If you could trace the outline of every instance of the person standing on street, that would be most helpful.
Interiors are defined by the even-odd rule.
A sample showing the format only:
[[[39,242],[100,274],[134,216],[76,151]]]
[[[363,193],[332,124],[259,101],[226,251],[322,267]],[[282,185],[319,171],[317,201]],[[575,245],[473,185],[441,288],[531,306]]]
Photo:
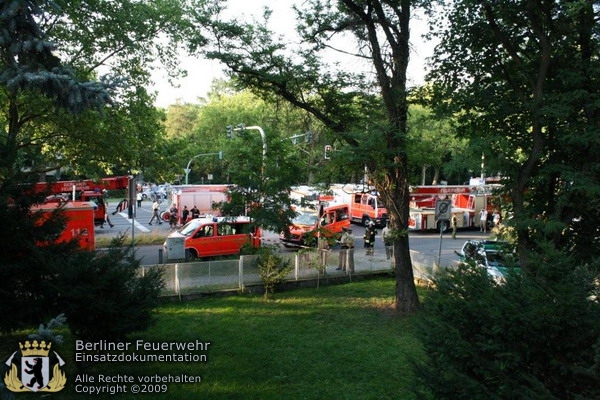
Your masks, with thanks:
[[[452,233],[452,239],[456,239],[457,225],[457,219],[455,215],[452,215],[451,221]]]
[[[482,232],[486,233],[487,231],[487,223],[488,213],[485,207],[480,211],[480,232]]]
[[[366,255],[373,255],[374,251],[375,237],[377,233],[374,222],[372,221],[371,220],[365,230],[364,239],[364,246],[366,250]]]
[[[353,274],[355,270],[354,265],[354,238],[352,234],[352,230],[349,228],[347,228],[343,235],[342,246],[346,246],[346,250],[345,259],[346,257],[345,264],[347,273]]]
[[[159,213],[159,203],[157,199],[156,198],[152,205],[152,217],[148,224],[151,225],[155,218],[159,222],[157,223],[162,224]]]
[[[187,222],[189,214],[189,211],[186,205],[185,207],[184,205],[184,209],[182,211],[182,219],[181,224],[183,225]]]
[[[143,197],[141,192],[138,192],[136,196],[137,206],[139,208],[141,208]]]
[[[345,237],[348,235],[347,228],[343,227],[342,230],[343,231],[341,236],[339,240],[340,246],[338,264],[338,268],[335,269],[337,270],[346,271],[347,263],[347,253],[348,247],[346,243],[347,238]]]
[[[386,257],[387,259],[391,259],[393,255],[393,240],[389,226],[388,222],[384,228],[383,227],[382,233],[382,237],[384,244],[386,252]]]

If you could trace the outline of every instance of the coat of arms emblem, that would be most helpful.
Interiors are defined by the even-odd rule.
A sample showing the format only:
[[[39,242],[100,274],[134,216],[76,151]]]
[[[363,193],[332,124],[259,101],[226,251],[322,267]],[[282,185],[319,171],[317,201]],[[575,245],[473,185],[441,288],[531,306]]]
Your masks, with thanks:
[[[5,374],[4,381],[7,389],[13,392],[24,392],[28,391],[39,392],[57,392],[63,389],[66,383],[66,378],[64,372],[60,369],[65,363],[56,352],[53,352],[56,360],[52,361],[49,355],[52,343],[40,342],[33,340],[33,342],[26,341],[24,344],[19,343],[21,352],[20,362],[19,364],[16,350],[5,363],[11,369]]]

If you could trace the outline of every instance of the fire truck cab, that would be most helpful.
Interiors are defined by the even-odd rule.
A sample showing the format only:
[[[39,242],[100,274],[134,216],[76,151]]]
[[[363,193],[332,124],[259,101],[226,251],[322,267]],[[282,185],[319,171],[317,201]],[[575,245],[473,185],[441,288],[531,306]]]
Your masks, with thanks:
[[[352,222],[360,223],[366,227],[372,220],[378,226],[384,226],[387,224],[388,216],[387,210],[377,191],[373,189],[364,187],[360,188],[356,185],[341,185],[332,185],[330,189],[334,195],[336,204],[347,204],[349,207],[350,217]]]
[[[324,207],[321,212],[311,210],[300,212],[297,217],[292,220],[292,224],[289,228],[289,235],[282,231],[280,234],[280,241],[285,247],[289,248],[309,246],[316,246],[318,237],[322,234],[329,239],[335,240],[341,236],[342,231],[350,226],[349,211],[349,206],[345,204],[341,204]]]

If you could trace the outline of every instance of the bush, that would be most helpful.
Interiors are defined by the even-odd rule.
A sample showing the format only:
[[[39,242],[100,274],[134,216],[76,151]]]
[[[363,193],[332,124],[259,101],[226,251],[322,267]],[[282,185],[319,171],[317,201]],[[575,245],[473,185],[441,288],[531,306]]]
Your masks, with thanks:
[[[276,285],[282,282],[291,270],[291,265],[289,260],[285,260],[275,254],[273,248],[266,246],[261,248],[257,262],[259,269],[259,274],[263,283],[264,289],[264,298],[268,299],[270,295],[274,292]]]
[[[123,340],[127,334],[147,329],[153,320],[153,312],[159,302],[158,296],[164,285],[162,269],[158,267],[148,270],[143,277],[138,274],[140,264],[131,246],[124,246],[124,235],[115,238],[106,252],[85,252],[72,259],[62,272],[56,283],[60,298],[59,309],[66,313],[68,326],[77,337],[90,341],[105,340],[114,341]]]
[[[589,266],[574,267],[569,256],[550,253],[537,258],[545,264],[538,265],[535,271],[509,276],[504,286],[495,284],[483,269],[467,266],[440,275],[436,280],[436,287],[425,297],[423,318],[418,326],[429,361],[416,367],[416,375],[423,390],[419,390],[418,397],[432,399],[599,399],[600,394],[600,307],[597,299],[590,296],[595,290],[594,280],[598,278],[598,270]]]

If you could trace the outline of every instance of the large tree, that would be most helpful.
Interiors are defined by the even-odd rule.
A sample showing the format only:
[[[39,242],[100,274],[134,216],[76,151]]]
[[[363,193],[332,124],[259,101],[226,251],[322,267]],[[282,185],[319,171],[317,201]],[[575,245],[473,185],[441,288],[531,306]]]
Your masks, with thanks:
[[[440,97],[434,97],[436,109],[444,108],[458,117],[462,134],[468,136],[474,149],[485,156],[486,164],[504,175],[508,195],[512,203],[512,214],[518,237],[520,259],[523,266],[532,267],[538,262],[529,255],[539,249],[538,244],[548,241],[558,249],[575,254],[580,262],[588,262],[600,255],[599,231],[600,161],[600,4],[595,0],[551,1],[532,0],[524,1],[505,0],[499,1],[459,0],[443,2],[446,8],[438,14],[440,44],[432,61],[433,72],[431,78]]]
[[[270,12],[265,10],[265,20],[248,24],[219,22],[214,23],[217,45],[208,55],[225,63],[238,84],[260,95],[276,95],[311,113],[342,140],[354,149],[348,168],[367,166],[370,178],[389,206],[390,223],[395,234],[396,307],[400,312],[412,313],[419,307],[409,250],[408,221],[409,188],[407,158],[407,95],[406,76],[409,57],[410,21],[412,8],[421,2],[406,0],[395,1],[381,0],[341,0],[334,3],[313,0],[302,3],[302,9],[297,9],[301,46],[296,43],[288,47],[267,29]],[[351,37],[356,45],[352,50],[358,60],[365,60],[373,72],[372,76],[354,73],[355,63],[332,66],[323,62],[322,51],[335,47],[334,37]]]
[[[126,172],[144,167],[143,151],[154,144],[162,130],[160,120],[162,116],[153,106],[154,95],[146,89],[151,86],[150,71],[161,66],[170,74],[181,73],[177,66],[177,56],[182,48],[180,38],[188,29],[194,29],[186,18],[186,7],[193,7],[196,13],[204,12],[203,4],[178,0],[156,1],[129,1],[111,2],[94,0],[18,1],[2,2],[2,39],[0,102],[3,111],[0,117],[5,121],[7,142],[19,142],[18,150],[31,173],[41,173],[63,166],[69,167],[78,174],[96,175]],[[110,86],[111,100],[102,99],[104,106],[101,112],[90,106],[95,101],[93,97],[107,96],[107,92],[98,89]],[[77,87],[75,80],[98,82]],[[32,63],[34,57],[44,60],[42,66]],[[56,108],[57,103],[70,109],[65,112]],[[49,101],[39,94],[46,94],[56,101]],[[14,164],[14,159],[4,158],[6,164]],[[28,38],[35,33],[37,39],[32,41]],[[76,117],[69,111],[77,111]],[[13,154],[17,151],[6,149]]]

